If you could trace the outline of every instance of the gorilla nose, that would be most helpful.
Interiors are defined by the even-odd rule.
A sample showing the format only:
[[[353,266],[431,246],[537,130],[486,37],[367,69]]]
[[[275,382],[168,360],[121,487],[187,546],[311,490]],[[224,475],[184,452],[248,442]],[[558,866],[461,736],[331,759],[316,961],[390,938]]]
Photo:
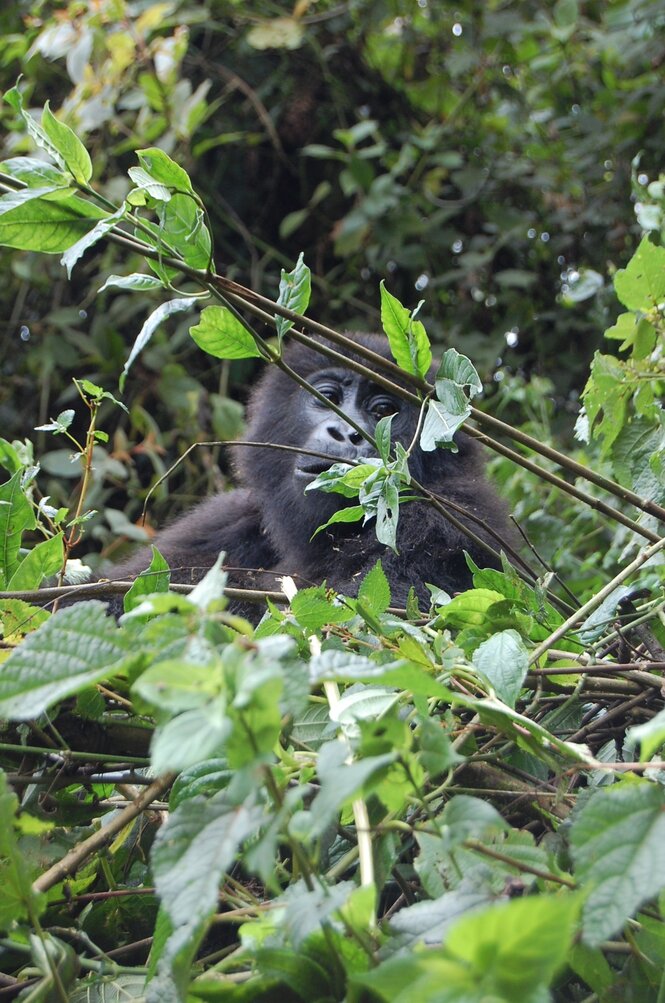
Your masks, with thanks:
[[[328,433],[332,439],[340,443],[349,443],[355,446],[359,445],[363,440],[362,435],[351,426],[345,426],[334,424],[330,424],[327,429]]]

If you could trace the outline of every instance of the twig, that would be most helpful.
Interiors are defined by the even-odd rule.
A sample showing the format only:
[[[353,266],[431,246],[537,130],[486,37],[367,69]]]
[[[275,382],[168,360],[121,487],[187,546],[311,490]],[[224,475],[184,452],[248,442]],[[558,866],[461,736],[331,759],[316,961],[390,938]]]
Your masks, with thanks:
[[[173,781],[175,774],[169,773],[157,779],[130,804],[94,834],[74,847],[59,861],[39,876],[33,883],[33,892],[45,892],[76,871],[86,859],[110,843],[120,831],[166,791]]]

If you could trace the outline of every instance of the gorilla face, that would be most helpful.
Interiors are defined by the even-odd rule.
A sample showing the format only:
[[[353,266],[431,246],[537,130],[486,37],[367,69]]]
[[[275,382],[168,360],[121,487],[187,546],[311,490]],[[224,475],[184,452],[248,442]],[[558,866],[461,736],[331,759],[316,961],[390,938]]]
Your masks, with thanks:
[[[357,534],[361,523],[339,525],[312,539],[316,530],[328,521],[338,508],[358,503],[339,494],[305,490],[308,484],[335,462],[361,460],[377,454],[371,442],[379,418],[393,414],[392,437],[405,445],[409,443],[417,422],[417,410],[364,376],[330,362],[327,357],[313,348],[291,343],[284,354],[287,364],[351,420],[345,420],[275,366],[264,373],[249,401],[249,420],[246,437],[249,442],[281,444],[323,454],[326,459],[273,448],[234,448],[235,464],[238,481],[249,488],[262,514],[263,526],[276,550],[292,567],[321,562],[332,546]],[[387,357],[387,340],[374,335],[354,335],[357,341]]]
[[[405,409],[401,400],[365,379],[346,370],[329,368],[310,376],[309,383],[324,397],[339,408],[351,421],[347,421],[329,408],[320,400],[303,390],[299,391],[299,405],[304,435],[300,443],[303,449],[321,453],[331,457],[329,461],[304,454],[295,459],[293,473],[296,480],[305,483],[312,480],[333,462],[361,460],[376,453],[373,446],[363,434],[372,438],[377,422],[384,417],[395,414],[392,431],[398,435],[405,423]]]

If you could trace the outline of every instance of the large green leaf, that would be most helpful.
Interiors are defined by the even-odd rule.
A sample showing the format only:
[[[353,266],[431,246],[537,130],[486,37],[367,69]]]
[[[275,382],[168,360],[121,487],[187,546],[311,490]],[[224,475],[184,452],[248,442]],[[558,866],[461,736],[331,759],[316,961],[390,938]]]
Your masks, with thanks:
[[[596,792],[576,817],[570,831],[570,841],[577,880],[591,888],[583,910],[584,940],[594,946],[618,933],[640,904],[656,895],[665,885],[665,792],[660,784],[632,778]]]
[[[54,615],[38,630],[28,636],[22,644],[13,651],[3,666],[0,675],[0,716],[12,720],[25,720],[37,717],[58,701],[81,690],[102,678],[109,678],[140,656],[131,653],[129,640],[107,614],[105,605],[97,600],[77,604]]]
[[[33,510],[22,488],[22,471],[18,470],[6,483],[0,486],[0,584],[4,589],[13,576],[19,563],[18,557],[23,531],[35,528],[36,522]]]
[[[199,323],[190,328],[190,334],[195,343],[205,352],[217,358],[228,359],[237,359],[261,356],[253,336],[234,314],[226,306],[207,306],[201,313]]]
[[[168,823],[158,833],[151,856],[151,865],[156,887],[172,931],[162,950],[157,967],[157,976],[148,986],[147,1000],[151,1003],[163,1003],[164,999],[184,999],[184,990],[189,980],[190,966],[207,923],[217,904],[219,883],[225,871],[230,869],[240,844],[258,830],[262,817],[262,811],[253,805],[253,795],[240,805],[229,800],[227,793],[223,791],[209,799],[201,795],[189,798],[170,815]]]
[[[92,229],[99,220],[106,218],[108,214],[91,203],[73,195],[54,202],[44,197],[34,198],[0,215],[0,244],[21,250],[40,251],[44,253],[60,253],[73,245]]]

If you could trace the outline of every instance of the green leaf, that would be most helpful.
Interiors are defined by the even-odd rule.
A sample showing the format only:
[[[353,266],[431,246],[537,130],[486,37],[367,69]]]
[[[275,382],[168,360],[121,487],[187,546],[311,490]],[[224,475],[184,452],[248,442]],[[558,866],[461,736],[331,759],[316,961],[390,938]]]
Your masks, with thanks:
[[[251,334],[238,318],[225,306],[208,306],[201,313],[199,323],[190,329],[190,335],[197,345],[208,354],[217,358],[232,359],[262,357]]]
[[[0,485],[0,585],[3,589],[14,574],[18,565],[18,557],[23,531],[33,529],[36,525],[36,519],[32,508],[22,489],[22,471],[18,470],[6,483]]]
[[[368,477],[375,475],[380,468],[380,462],[377,458],[375,463],[364,463],[351,466],[347,463],[333,463],[328,469],[320,474],[306,486],[305,491],[322,490],[328,493],[338,493],[348,498],[357,496],[363,484]]]
[[[189,176],[185,170],[168,156],[164,151],[156,147],[137,150],[137,156],[141,165],[145,171],[149,175],[156,181],[175,191],[182,193],[194,194],[194,190]]]
[[[63,170],[68,170],[66,162],[58,147],[57,143],[53,142],[47,133],[23,107],[23,99],[18,87],[14,86],[4,94],[4,99],[22,118],[29,134],[37,145],[48,153]]]
[[[157,966],[157,974],[148,987],[147,1000],[184,999],[190,976],[190,967],[207,924],[217,905],[219,884],[225,872],[232,868],[239,846],[258,829],[263,814],[253,805],[254,793],[241,805],[231,801],[223,791],[209,799],[201,795],[189,798],[171,813],[167,824],[158,831],[151,855],[151,867],[158,895],[171,926],[171,932],[162,950]]]
[[[381,306],[381,322],[389,341],[392,354],[399,366],[407,372],[425,378],[432,363],[431,347],[424,326],[421,321],[415,319],[411,312],[404,307],[398,299],[388,292],[382,279],[380,284]]]
[[[396,955],[369,972],[351,976],[352,985],[365,986],[387,1003],[477,1003],[543,1003],[548,997],[547,988],[557,971],[565,963],[574,931],[579,905],[578,897],[569,895],[528,897],[474,911],[458,920],[448,929],[444,947],[431,947],[425,952]]]
[[[339,523],[349,523],[357,521],[364,517],[365,512],[362,506],[348,506],[336,511],[325,524],[317,528],[311,539],[330,526]]]
[[[127,375],[135,359],[149,342],[155,331],[166,318],[178,312],[183,312],[193,309],[197,302],[195,297],[188,297],[174,299],[161,304],[152,312],[144,323],[132,347],[122,372],[119,385],[122,390]]]
[[[144,192],[157,202],[168,202],[171,198],[171,192],[169,187],[158,182],[152,177],[152,175],[141,167],[134,166],[128,169],[128,175],[134,183],[139,191]],[[144,196],[138,197],[135,191],[128,196],[128,200],[133,204],[145,204],[146,200]]]
[[[377,423],[374,432],[374,437],[379,455],[384,464],[388,464],[390,459],[391,437],[391,427],[394,415],[389,415],[380,419]]]
[[[469,387],[469,396],[473,398],[482,392],[483,386],[477,371],[467,356],[461,354],[454,348],[449,348],[443,355],[436,376],[436,380],[450,380],[461,388]]]
[[[151,550],[151,561],[149,567],[140,574],[124,597],[124,611],[128,612],[138,606],[147,595],[167,592],[170,584],[170,572],[168,564],[157,548],[153,546]]]
[[[163,288],[163,284],[161,280],[153,276],[141,273],[134,273],[126,276],[112,275],[107,278],[105,282],[98,291],[100,293],[108,288],[114,287],[142,291],[149,291]]]
[[[358,590],[358,600],[360,604],[371,612],[375,616],[379,616],[386,611],[391,601],[391,593],[388,581],[382,567],[380,559],[363,579]]]
[[[370,757],[350,764],[346,762],[348,755],[348,749],[345,743],[338,741],[328,743],[319,751],[318,770],[321,788],[312,804],[308,819],[310,836],[319,837],[341,812],[343,807],[353,799],[371,780],[384,772],[395,761],[396,753]]]
[[[56,418],[47,423],[35,427],[36,431],[54,432],[60,434],[66,432],[71,425],[75,415],[75,409],[66,409],[58,414]]]
[[[23,182],[30,188],[65,188],[69,186],[71,180],[68,175],[44,160],[30,157],[14,157],[0,163],[0,170]]]
[[[73,194],[72,189],[68,187],[50,185],[45,187],[33,188],[28,187],[15,191],[7,192],[0,197],[0,216],[4,216],[11,211],[20,207],[34,200],[41,199],[48,201],[59,201],[70,198]]]
[[[494,603],[499,602],[504,598],[502,594],[493,590],[482,588],[476,588],[462,593],[456,596],[439,611],[442,620],[446,625],[456,628],[462,628],[482,624],[485,620],[488,611]]]
[[[79,184],[86,186],[92,175],[92,164],[89,154],[79,139],[69,126],[55,118],[51,111],[47,100],[42,115],[42,126],[67,168]]]
[[[75,196],[71,195],[59,201],[53,201],[42,197],[36,198],[19,205],[0,216],[0,244],[20,250],[32,250],[47,253],[61,253],[87,233],[95,223],[108,215],[93,204]]]
[[[32,881],[36,875],[29,872],[25,857],[19,845],[15,824],[18,807],[18,798],[9,788],[4,771],[0,770],[0,885],[2,892],[0,899],[0,930],[10,930],[17,921],[34,917],[42,912],[46,904],[45,897],[32,891]]]
[[[124,205],[120,209],[100,221],[74,244],[67,249],[61,259],[61,264],[66,267],[68,278],[71,278],[71,273],[75,264],[87,250],[108,234],[125,215],[126,211]]]
[[[509,629],[495,634],[477,648],[473,654],[473,663],[489,680],[500,699],[513,709],[520,693],[528,668],[528,652],[519,634],[515,630]]]
[[[665,792],[660,784],[632,778],[594,792],[573,822],[569,835],[577,880],[591,888],[583,909],[584,940],[593,947],[619,932],[628,918],[632,916],[640,905],[658,893],[665,885]]]
[[[314,632],[328,624],[345,622],[353,618],[353,613],[347,606],[333,603],[322,586],[300,590],[291,601],[291,609],[299,624],[308,632]]]
[[[397,531],[399,516],[399,490],[392,477],[386,477],[383,481],[378,501],[376,515],[376,536],[378,541],[397,552]]]
[[[62,532],[48,539],[40,542],[33,547],[20,563],[11,578],[7,586],[7,591],[19,591],[37,589],[45,579],[59,571],[63,564],[64,556]]]
[[[471,410],[467,399],[463,391],[457,384],[450,380],[436,379],[437,400],[430,400],[427,407],[419,442],[421,448],[425,451],[430,451],[441,445],[453,444],[453,438],[456,431],[471,414]]]
[[[640,762],[648,762],[651,758],[665,743],[665,710],[661,710],[653,717],[641,724],[630,729],[627,734],[627,740],[640,742]]]
[[[3,665],[0,677],[0,715],[10,720],[25,720],[37,717],[58,701],[104,678],[109,678],[135,660],[129,649],[130,643],[106,612],[105,604],[95,601],[82,602],[58,612],[14,650]]]
[[[303,252],[301,252],[294,269],[288,273],[282,268],[277,304],[300,314],[305,314],[311,298],[311,270],[305,265]],[[284,335],[293,325],[292,321],[276,314],[275,319],[278,338],[280,342]]]
[[[564,963],[575,932],[580,905],[580,896],[562,893],[558,895],[544,895],[519,899],[489,907],[480,913],[466,916],[453,926],[446,939],[445,953],[468,965],[479,985],[487,987],[507,1000],[524,1000],[540,988],[545,988]]]
[[[157,208],[160,221],[159,237],[178,252],[190,267],[204,270],[208,268],[211,262],[212,246],[211,236],[205,224],[203,211],[192,196],[178,193],[172,196],[168,202],[159,204]]]
[[[151,762],[153,770],[157,773],[169,771],[178,772],[210,759],[220,756],[225,750],[232,731],[232,724],[226,711],[226,701],[222,698],[210,700],[202,706],[183,711],[156,728],[151,745]],[[181,696],[186,697],[184,691]]]
[[[619,299],[628,309],[646,312],[665,301],[665,248],[652,244],[649,238],[645,236],[625,269],[618,270],[614,278],[614,288]]]

